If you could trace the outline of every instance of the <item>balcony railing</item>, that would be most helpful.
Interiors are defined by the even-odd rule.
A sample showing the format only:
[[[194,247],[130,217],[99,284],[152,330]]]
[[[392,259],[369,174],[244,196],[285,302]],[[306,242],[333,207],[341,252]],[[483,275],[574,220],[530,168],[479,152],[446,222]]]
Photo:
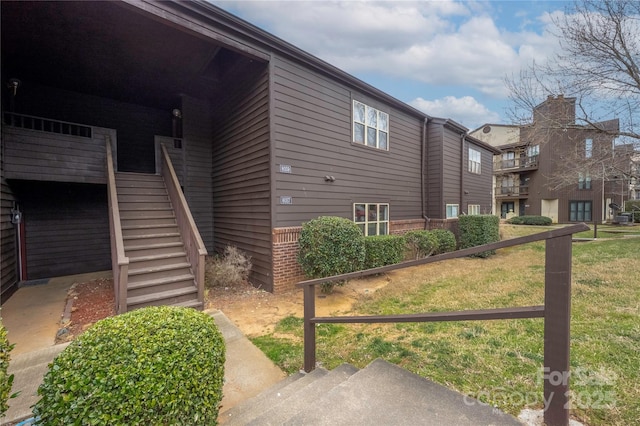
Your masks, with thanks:
[[[495,188],[495,193],[496,197],[511,197],[524,196],[528,196],[529,192],[529,186],[499,186]]]
[[[501,172],[509,170],[516,170],[521,169],[532,170],[538,168],[538,155],[534,156],[530,156],[522,157],[511,159],[506,160],[501,158],[494,160],[493,168],[494,172]]]

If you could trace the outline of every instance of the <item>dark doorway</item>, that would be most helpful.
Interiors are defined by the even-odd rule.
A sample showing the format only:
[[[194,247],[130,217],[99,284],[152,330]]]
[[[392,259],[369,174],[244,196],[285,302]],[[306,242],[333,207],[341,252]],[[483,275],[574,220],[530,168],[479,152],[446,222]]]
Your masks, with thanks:
[[[501,205],[501,218],[505,219],[506,218],[508,213],[510,212],[514,212],[515,205],[514,202],[502,202]]]

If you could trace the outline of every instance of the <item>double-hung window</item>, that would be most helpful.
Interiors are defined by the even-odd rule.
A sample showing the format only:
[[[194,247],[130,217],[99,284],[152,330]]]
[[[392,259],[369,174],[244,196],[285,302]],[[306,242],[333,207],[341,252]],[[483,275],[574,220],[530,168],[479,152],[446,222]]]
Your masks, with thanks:
[[[469,204],[468,207],[467,211],[468,215],[480,215],[480,205],[478,204]]]
[[[389,204],[371,203],[354,203],[354,221],[360,228],[365,236],[380,235],[387,235],[389,232]]]
[[[452,218],[457,218],[458,216],[459,205],[457,204],[446,204],[446,217],[447,219]]]
[[[579,174],[578,185],[578,189],[582,190],[585,189],[591,189],[591,177],[589,173],[584,173],[580,172]]]
[[[592,221],[592,201],[570,201],[569,206],[569,220],[572,222],[588,222]]]
[[[584,155],[585,153],[585,158],[591,158],[593,153],[593,140],[591,139],[585,139],[585,148]]]
[[[353,103],[353,142],[381,150],[389,151],[389,115],[365,104],[354,100]]]
[[[472,148],[469,148],[468,157],[468,171],[475,174],[481,174],[481,152],[476,150]]]

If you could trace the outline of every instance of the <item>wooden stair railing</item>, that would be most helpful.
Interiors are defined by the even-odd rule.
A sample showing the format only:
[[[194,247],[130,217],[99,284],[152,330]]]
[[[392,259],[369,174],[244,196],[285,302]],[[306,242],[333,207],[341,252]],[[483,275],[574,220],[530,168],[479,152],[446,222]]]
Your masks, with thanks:
[[[161,174],[165,182],[168,194],[175,213],[176,221],[180,230],[183,240],[188,259],[191,264],[197,288],[198,296],[198,301],[204,303],[204,287],[205,265],[205,258],[207,251],[198,230],[189,208],[178,179],[165,146],[161,144],[162,155],[161,164]]]
[[[114,287],[116,311],[119,314],[126,312],[127,308],[127,292],[128,278],[129,258],[125,256],[124,244],[123,239],[116,187],[115,173],[113,163],[112,147],[110,137],[106,135],[106,158],[109,219],[111,247],[111,253]]]

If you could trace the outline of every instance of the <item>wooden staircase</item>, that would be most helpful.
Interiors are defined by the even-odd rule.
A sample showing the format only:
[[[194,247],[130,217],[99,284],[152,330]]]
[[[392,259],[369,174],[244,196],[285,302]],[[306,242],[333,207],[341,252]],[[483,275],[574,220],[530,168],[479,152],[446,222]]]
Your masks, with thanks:
[[[158,305],[171,305],[191,307],[203,310],[203,302],[198,300],[198,293],[191,264],[189,263],[184,245],[163,178],[159,175],[132,173],[116,173],[116,184],[125,254],[129,258],[128,281],[126,299],[127,311],[147,306]]]

